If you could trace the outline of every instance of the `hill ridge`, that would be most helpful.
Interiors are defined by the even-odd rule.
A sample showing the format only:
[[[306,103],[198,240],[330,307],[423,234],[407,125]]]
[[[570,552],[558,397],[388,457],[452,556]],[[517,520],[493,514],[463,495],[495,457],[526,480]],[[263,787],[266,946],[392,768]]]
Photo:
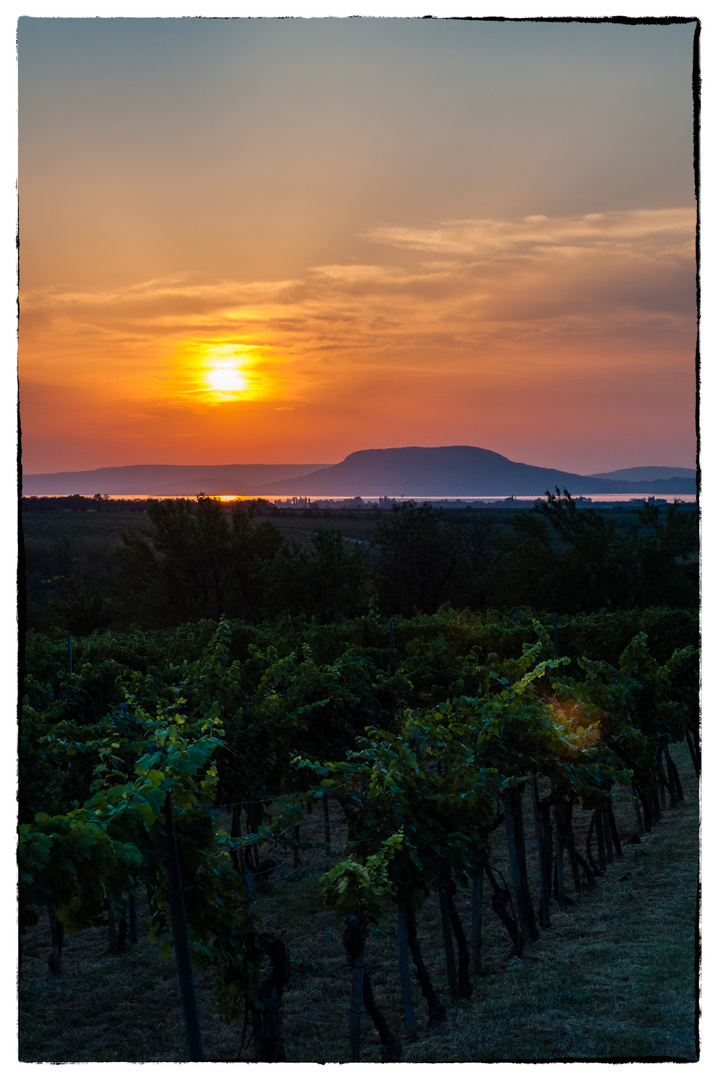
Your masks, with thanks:
[[[634,481],[617,475],[635,470],[619,470],[607,475],[586,475],[514,461],[498,452],[465,444],[431,447],[414,446],[364,449],[352,452],[335,465],[306,464],[189,466],[185,465],[147,465],[113,466],[91,470],[24,475],[23,495],[93,494],[175,496],[195,496],[200,490],[210,495],[299,496],[474,497],[541,496],[548,490],[567,488],[574,495],[629,494],[695,494],[695,477],[678,474],[689,471],[677,469],[672,477],[653,476]],[[661,468],[648,466],[637,471],[650,473]]]
[[[516,462],[494,451],[465,445],[434,447],[398,447],[355,451],[338,464],[284,483],[269,485],[264,494],[316,496],[384,495],[390,497],[422,497],[539,496],[556,487],[567,488],[576,495],[623,494],[693,494],[695,489],[694,481],[683,479],[667,482],[656,478],[647,484],[615,479],[605,480],[590,476]]]

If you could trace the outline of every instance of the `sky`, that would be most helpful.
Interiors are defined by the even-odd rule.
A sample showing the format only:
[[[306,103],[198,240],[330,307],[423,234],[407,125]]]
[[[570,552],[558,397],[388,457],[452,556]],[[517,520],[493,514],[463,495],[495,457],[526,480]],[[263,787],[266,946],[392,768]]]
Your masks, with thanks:
[[[279,35],[241,50],[224,32],[213,47],[150,38],[116,22],[89,51],[61,16],[197,14],[197,0],[23,0],[0,9],[4,203],[2,226],[5,365],[0,365],[0,475],[7,505],[15,501],[16,297],[16,183],[19,163],[22,314],[20,348],[23,466],[29,473],[136,463],[332,462],[360,447],[470,442],[534,464],[592,471],[643,464],[694,465],[694,232],[677,224],[696,209],[692,171],[691,28],[510,24],[450,25],[455,45],[428,35],[374,48],[361,70],[358,51],[280,45]],[[698,15],[702,23],[701,375],[702,549],[714,549],[715,484],[714,268],[715,20],[707,3],[629,0],[618,7],[624,15]],[[366,0],[212,0],[215,15],[417,15],[416,3]],[[206,395],[207,364],[191,378],[190,352],[198,346],[218,347],[218,369],[234,345],[268,397],[232,401],[232,390]],[[15,558],[0,570],[2,674],[15,687],[17,652]],[[471,14],[602,16],[605,4],[472,2],[460,8]],[[702,563],[703,639],[708,665],[716,656],[714,559]],[[708,919],[702,929],[702,1017],[714,1015],[715,936]],[[19,94],[15,79],[17,19],[53,15],[55,41],[39,21],[19,33]],[[703,1023],[700,1070],[714,1070],[714,1029]],[[15,762],[6,754],[4,792],[14,792]],[[702,821],[715,821],[714,800],[703,791]],[[424,10],[447,15],[456,5],[433,0]],[[705,896],[714,882],[709,861],[701,868]],[[545,215],[542,239],[524,218]],[[704,680],[703,709],[713,703],[714,689]],[[15,857],[11,828],[4,832],[8,860]],[[21,139],[15,157],[18,97]],[[15,917],[9,889],[2,902]]]
[[[486,447],[519,461],[585,473],[638,465],[695,465],[695,199],[692,79],[694,22],[669,26],[396,18],[21,18],[18,29],[20,306],[19,366],[23,469],[29,473],[129,464],[332,463],[361,448],[462,444]]]

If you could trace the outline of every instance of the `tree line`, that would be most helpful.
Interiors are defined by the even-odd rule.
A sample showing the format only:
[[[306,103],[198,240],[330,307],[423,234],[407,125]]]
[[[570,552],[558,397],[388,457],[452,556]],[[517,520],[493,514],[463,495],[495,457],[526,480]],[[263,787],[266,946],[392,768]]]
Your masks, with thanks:
[[[256,622],[308,614],[320,622],[336,622],[366,613],[372,603],[385,616],[432,614],[444,604],[474,610],[520,606],[569,614],[602,610],[618,611],[663,604],[679,609],[698,606],[697,521],[693,508],[676,502],[664,509],[647,503],[633,511],[633,523],[625,530],[601,512],[579,506],[567,491],[555,492],[529,510],[511,515],[509,524],[497,526],[479,514],[452,520],[440,508],[412,502],[397,504],[378,519],[370,541],[351,542],[337,529],[317,529],[307,545],[288,539],[255,503],[239,502],[229,508],[213,497],[147,502],[148,529],[128,528],[106,558],[72,555],[68,542],[55,544],[37,573],[27,609],[28,626],[43,631],[58,629],[81,635],[98,628],[153,628],[224,616]]]

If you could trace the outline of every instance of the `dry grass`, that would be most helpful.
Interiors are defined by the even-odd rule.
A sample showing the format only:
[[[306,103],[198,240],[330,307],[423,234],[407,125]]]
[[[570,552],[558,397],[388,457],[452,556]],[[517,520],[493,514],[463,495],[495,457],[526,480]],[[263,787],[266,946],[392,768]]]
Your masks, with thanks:
[[[686,751],[681,747],[674,753],[685,790],[685,803],[665,811],[661,823],[639,843],[624,843],[624,858],[613,863],[595,887],[575,897],[575,906],[560,912],[554,905],[549,929],[527,948],[523,959],[507,961],[510,941],[487,903],[484,918],[484,978],[473,978],[473,997],[452,1004],[448,994],[437,904],[431,900],[419,914],[418,927],[424,958],[449,1013],[447,1024],[434,1032],[426,1032],[426,1010],[416,982],[413,999],[420,1030],[416,1042],[404,1041],[404,1058],[407,1062],[697,1060],[695,1016],[696,1005],[695,930],[698,871],[698,786]],[[186,1058],[183,1023],[173,958],[163,959],[160,945],[143,939],[147,915],[140,910],[140,943],[119,955],[108,955],[106,930],[92,930],[66,941],[61,979],[48,975],[49,935],[45,924],[24,938],[20,987],[20,1061],[180,1061]],[[323,906],[317,878],[332,862],[323,849],[323,817],[315,811],[301,832],[318,846],[304,853],[301,872],[286,854],[268,891],[257,894],[257,911],[266,930],[283,934],[291,949],[293,975],[284,996],[284,1041],[290,1062],[347,1061],[350,976],[341,944],[341,929]],[[402,1034],[394,924],[385,924],[366,946],[377,998],[398,1035]],[[210,974],[196,972],[206,1060],[238,1060],[242,1033],[238,1026],[226,1025],[213,1013]],[[380,1061],[379,1042],[368,1017],[363,1015],[362,1061]],[[634,810],[628,802],[617,805],[618,828],[625,839],[635,833]],[[469,896],[463,888],[457,898],[466,930],[470,926]],[[508,877],[501,837],[496,837],[494,858]],[[338,811],[333,809],[333,844],[341,842]],[[576,814],[576,833],[584,837],[588,815]],[[537,870],[533,860],[530,867],[537,897]],[[240,1053],[243,1060],[251,1060],[251,1044]],[[531,841],[531,820],[526,812],[526,833]]]

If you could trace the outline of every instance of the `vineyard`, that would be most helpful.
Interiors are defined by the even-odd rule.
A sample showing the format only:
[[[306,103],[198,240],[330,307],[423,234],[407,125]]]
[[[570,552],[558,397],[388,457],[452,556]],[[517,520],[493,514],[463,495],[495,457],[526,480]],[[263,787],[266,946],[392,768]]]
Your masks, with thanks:
[[[170,629],[95,632],[82,638],[28,632],[19,748],[21,1060],[425,1061],[469,1060],[696,1059],[695,1042],[683,1017],[694,1016],[694,967],[685,970],[684,950],[668,962],[683,968],[675,1031],[623,1032],[617,1040],[573,1043],[559,1016],[624,1010],[648,963],[648,938],[621,970],[599,972],[604,935],[624,935],[627,955],[645,927],[676,942],[683,926],[694,929],[696,891],[689,891],[692,910],[652,920],[641,878],[661,850],[690,882],[697,868],[668,834],[688,803],[694,824],[700,766],[698,626],[691,610],[663,608],[555,617],[521,609],[506,613],[457,611],[445,606],[434,614],[387,618],[377,611],[332,624],[298,617],[260,626],[235,619],[205,620]],[[37,1040],[37,1002],[74,995],[79,962],[118,971],[122,968],[129,1002],[144,1002],[150,970],[163,963],[161,1016],[184,1045],[167,1049],[157,1035],[138,1042],[118,1035],[115,1045]],[[547,1020],[509,1050],[489,1039],[507,995],[526,1017],[550,1004]],[[582,944],[579,962],[567,948],[551,962],[551,949],[573,937]],[[676,885],[659,862],[666,894]],[[622,905],[614,926],[609,901]]]

